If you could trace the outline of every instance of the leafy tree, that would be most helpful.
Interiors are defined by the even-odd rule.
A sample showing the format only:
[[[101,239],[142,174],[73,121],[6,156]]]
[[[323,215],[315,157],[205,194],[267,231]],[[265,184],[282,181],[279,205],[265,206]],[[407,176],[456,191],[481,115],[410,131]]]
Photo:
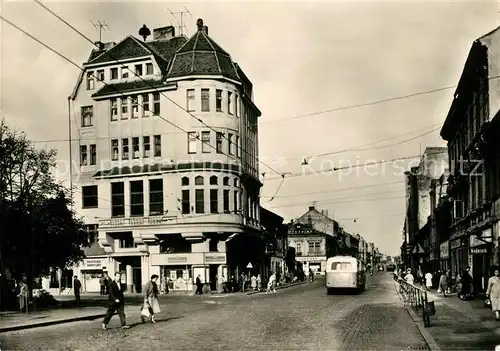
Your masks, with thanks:
[[[37,150],[23,134],[19,134],[10,129],[5,122],[1,121],[0,126],[0,261],[2,276],[7,269],[17,280],[25,276],[31,291],[33,281],[35,277],[47,275],[51,268],[63,268],[84,258],[83,247],[89,245],[89,239],[82,220],[77,218],[71,207],[71,201],[65,188],[57,182],[54,176],[56,151],[52,150]]]

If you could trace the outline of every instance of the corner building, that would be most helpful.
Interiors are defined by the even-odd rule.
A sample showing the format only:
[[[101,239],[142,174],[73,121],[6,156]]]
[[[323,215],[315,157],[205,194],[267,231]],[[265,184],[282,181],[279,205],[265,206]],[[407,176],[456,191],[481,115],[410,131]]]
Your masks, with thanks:
[[[107,270],[111,275],[120,270],[129,292],[139,291],[152,274],[158,274],[163,285],[166,281],[172,290],[192,290],[193,280],[198,276],[214,290],[220,289],[223,281],[241,272],[249,264],[264,268],[264,245],[259,222],[259,190],[262,185],[258,177],[258,131],[257,120],[261,113],[253,101],[253,85],[231,56],[208,35],[208,29],[200,18],[197,31],[191,38],[176,35],[172,26],[155,29],[151,40],[129,36],[118,43],[96,43],[99,48],[93,50],[69,100],[71,135],[73,197],[77,208],[90,228],[96,232],[96,241],[104,250],[98,270]],[[75,270],[82,279],[96,280],[100,276],[94,272],[85,277],[84,263]]]

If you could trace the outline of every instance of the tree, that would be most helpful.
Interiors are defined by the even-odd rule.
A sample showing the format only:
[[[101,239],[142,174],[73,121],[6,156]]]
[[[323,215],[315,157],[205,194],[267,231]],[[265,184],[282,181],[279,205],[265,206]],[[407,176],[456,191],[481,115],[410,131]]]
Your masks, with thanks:
[[[19,134],[11,130],[4,121],[0,121],[0,233],[0,266],[2,274],[7,270],[17,279],[26,277],[30,292],[35,277],[47,275],[51,268],[64,268],[69,264],[76,263],[84,257],[83,246],[89,246],[89,238],[82,219],[77,218],[71,207],[71,201],[67,195],[67,189],[57,182],[54,176],[56,154],[55,150],[37,150],[23,134]]]

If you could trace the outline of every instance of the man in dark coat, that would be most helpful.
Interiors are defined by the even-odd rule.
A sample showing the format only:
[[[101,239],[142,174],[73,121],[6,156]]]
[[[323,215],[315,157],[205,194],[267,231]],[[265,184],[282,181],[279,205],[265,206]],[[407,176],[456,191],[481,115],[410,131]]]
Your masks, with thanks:
[[[195,283],[197,288],[195,292],[195,294],[203,294],[202,289],[202,285],[203,287],[200,276],[199,274],[196,278],[196,282]]]
[[[131,327],[126,324],[124,308],[124,296],[123,291],[125,290],[125,286],[121,282],[121,273],[117,272],[115,275],[115,279],[108,284],[109,298],[109,306],[106,314],[103,321],[102,325],[102,329],[105,330],[107,329],[107,325],[112,317],[115,311],[118,313],[121,323],[122,328],[127,329]]]
[[[103,271],[103,275],[104,287],[104,294],[102,295],[108,295],[109,293],[108,285],[113,281],[112,280],[109,276],[107,271]]]
[[[73,288],[76,304],[79,305],[80,303],[81,295],[81,291],[82,285],[77,276],[74,276],[73,284]]]

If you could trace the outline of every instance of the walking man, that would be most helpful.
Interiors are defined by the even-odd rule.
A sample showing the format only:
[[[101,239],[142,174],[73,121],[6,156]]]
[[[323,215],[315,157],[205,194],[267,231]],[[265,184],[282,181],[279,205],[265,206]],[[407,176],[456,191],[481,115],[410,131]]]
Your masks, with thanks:
[[[131,327],[126,324],[124,308],[124,296],[123,292],[125,287],[121,283],[121,273],[117,272],[115,274],[115,279],[108,284],[109,300],[109,306],[105,317],[102,324],[102,329],[105,330],[107,329],[107,325],[111,319],[115,311],[118,313],[120,320],[122,329],[127,329]]]
[[[77,276],[74,276],[73,284],[73,288],[75,297],[76,304],[79,305],[80,303],[81,291],[82,285]]]

